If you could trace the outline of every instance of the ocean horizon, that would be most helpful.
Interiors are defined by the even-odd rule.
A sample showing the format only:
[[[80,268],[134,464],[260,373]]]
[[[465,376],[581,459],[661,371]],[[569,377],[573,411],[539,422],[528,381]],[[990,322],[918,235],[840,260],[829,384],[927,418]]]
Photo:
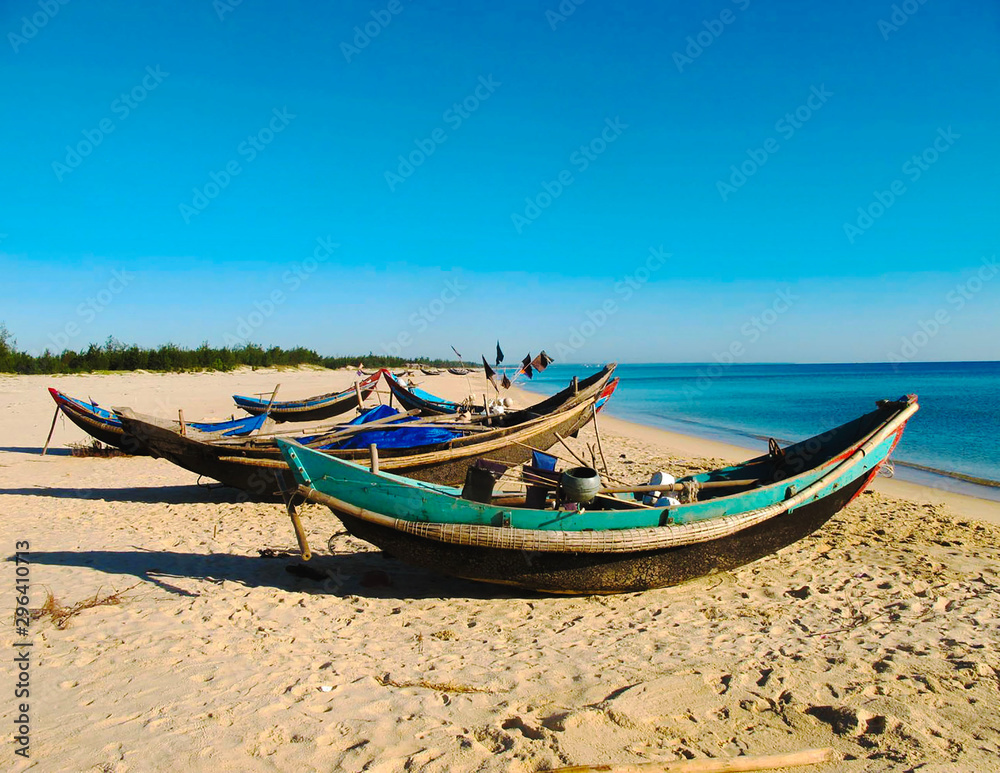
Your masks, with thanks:
[[[724,442],[762,453],[770,436],[785,445],[815,435],[873,409],[875,401],[917,393],[921,408],[909,423],[893,459],[899,479],[1000,502],[1000,361],[912,363],[738,364],[701,363],[673,364],[652,363],[619,365],[616,372],[621,384],[605,410],[609,415],[669,431]],[[554,364],[530,380],[520,376],[516,386],[548,395],[563,387],[573,376],[588,373],[601,365]]]

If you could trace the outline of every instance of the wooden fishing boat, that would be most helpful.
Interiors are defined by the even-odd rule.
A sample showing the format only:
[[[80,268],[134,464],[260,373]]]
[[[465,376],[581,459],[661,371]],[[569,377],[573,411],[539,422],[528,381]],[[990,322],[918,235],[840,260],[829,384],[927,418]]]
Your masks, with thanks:
[[[484,414],[484,406],[465,403],[459,403],[438,397],[416,387],[406,386],[386,370],[385,379],[394,399],[407,410],[419,410],[424,416],[456,414],[466,412],[474,414]],[[582,380],[574,379],[566,389],[549,398],[520,411],[515,411],[513,415],[504,420],[509,424],[531,417],[544,414],[563,404],[574,396],[583,401],[591,398],[595,385],[600,383],[603,390],[616,364],[611,364]],[[610,389],[612,393],[618,383],[616,379]]]
[[[253,415],[260,415],[266,413],[277,422],[317,421],[340,415],[359,405],[358,400],[359,390],[362,403],[376,387],[381,371],[367,377],[358,383],[357,388],[353,386],[343,391],[325,394],[299,400],[285,401],[273,401],[260,397],[253,397],[234,395],[233,399],[237,406]]]
[[[469,370],[465,368],[449,368],[448,372],[454,375],[460,376],[464,376],[469,374]]]
[[[460,483],[471,465],[482,456],[510,466],[530,461],[533,450],[547,450],[563,438],[574,435],[593,418],[595,402],[613,386],[609,381],[615,365],[610,365],[598,373],[528,408],[488,419],[499,426],[441,418],[453,434],[447,441],[408,447],[388,448],[376,441],[381,468],[420,480],[442,483]],[[193,433],[181,434],[166,422],[145,420],[127,408],[115,408],[115,412],[129,433],[134,434],[155,457],[161,457],[197,474],[243,490],[260,499],[276,498],[295,484],[273,436],[227,441],[206,438]],[[348,460],[367,460],[371,452],[366,448],[338,448],[345,429],[341,427],[331,433],[299,439],[326,454]]]
[[[421,373],[422,373],[426,376],[435,376],[440,375],[442,371],[438,369],[432,368],[420,368]]]
[[[741,464],[682,479],[674,486],[686,503],[653,507],[603,491],[589,505],[565,504],[560,496],[551,497],[553,507],[525,507],[525,496],[499,495],[472,502],[457,489],[414,481],[324,455],[290,441],[278,441],[299,485],[298,491],[308,500],[329,506],[350,532],[408,563],[458,577],[555,593],[592,594],[637,591],[674,584],[741,566],[781,549],[816,530],[864,490],[893,451],[909,418],[919,409],[915,394],[893,401],[880,401],[876,410],[825,433],[782,449],[772,442],[769,453]],[[296,516],[292,517],[305,558],[310,553]]]
[[[99,441],[133,455],[147,455],[148,451],[136,437],[127,433],[120,420],[112,411],[101,407],[95,402],[76,399],[54,388],[49,388],[50,393],[59,408],[72,422]],[[266,416],[261,416],[216,422],[186,422],[187,427],[204,435],[216,437],[229,436],[245,436],[260,429],[266,420]],[[179,422],[173,422],[179,429]]]

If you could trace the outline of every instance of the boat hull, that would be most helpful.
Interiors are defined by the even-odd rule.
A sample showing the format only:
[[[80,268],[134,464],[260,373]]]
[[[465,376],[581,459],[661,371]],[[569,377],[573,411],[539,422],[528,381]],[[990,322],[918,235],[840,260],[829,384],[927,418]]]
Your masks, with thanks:
[[[591,403],[576,405],[553,416],[521,426],[498,430],[487,437],[475,435],[438,446],[379,450],[381,469],[418,480],[443,484],[459,484],[464,481],[467,469],[478,459],[484,457],[512,466],[530,461],[533,449],[547,450],[558,442],[558,436],[566,437],[575,434],[592,419]],[[246,446],[221,446],[199,440],[125,414],[120,414],[122,423],[154,457],[163,458],[187,470],[242,490],[258,499],[274,499],[295,486],[291,473],[278,448],[274,445]],[[351,449],[323,452],[335,458],[363,462],[369,458],[368,450]]]
[[[268,412],[267,402],[234,396],[234,401],[237,406],[252,415],[259,415],[266,412],[276,422],[297,422],[318,421],[344,414],[358,406],[357,394],[353,391],[334,396],[327,400],[319,399],[312,401],[305,401],[301,404],[274,404]],[[361,389],[361,398],[363,402],[373,392],[373,387]]]
[[[77,426],[98,441],[132,455],[148,455],[148,451],[138,439],[126,432],[118,420],[105,418],[96,410],[88,410],[87,406],[53,388],[49,388],[50,393],[64,415]]]
[[[804,538],[821,527],[863,489],[870,478],[864,477],[828,495],[789,512],[724,538],[679,547],[623,553],[576,553],[498,549],[441,542],[408,534],[340,512],[335,512],[349,532],[409,564],[435,572],[475,581],[513,586],[546,593],[588,595],[634,592],[675,585],[705,576],[731,570],[765,557]]]

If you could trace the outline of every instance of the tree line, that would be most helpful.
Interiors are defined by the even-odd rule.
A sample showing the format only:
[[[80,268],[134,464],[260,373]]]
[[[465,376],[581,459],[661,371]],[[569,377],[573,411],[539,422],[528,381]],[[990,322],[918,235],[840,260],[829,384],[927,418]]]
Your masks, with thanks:
[[[125,344],[110,336],[103,345],[93,343],[79,351],[67,350],[54,354],[47,349],[40,355],[33,355],[18,349],[16,341],[4,325],[0,322],[0,372],[20,374],[55,374],[103,371],[126,371],[143,370],[167,372],[202,370],[228,371],[240,366],[261,367],[311,365],[333,369],[363,365],[367,369],[381,367],[397,368],[412,364],[434,367],[451,367],[459,365],[457,361],[426,358],[410,359],[396,356],[378,355],[370,352],[366,355],[324,356],[309,348],[301,347],[286,349],[276,346],[266,348],[251,342],[240,347],[213,348],[207,342],[193,349],[166,343],[154,348],[141,347],[135,344]]]

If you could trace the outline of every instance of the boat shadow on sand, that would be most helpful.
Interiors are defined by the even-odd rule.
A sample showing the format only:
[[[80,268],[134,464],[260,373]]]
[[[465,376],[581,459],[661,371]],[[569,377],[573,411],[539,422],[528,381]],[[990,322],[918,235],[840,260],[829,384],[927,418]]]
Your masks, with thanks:
[[[112,575],[130,575],[153,584],[173,594],[184,596],[201,596],[205,590],[192,591],[178,587],[172,581],[187,579],[206,581],[220,585],[224,582],[235,582],[250,588],[272,588],[291,592],[338,596],[354,596],[403,600],[463,598],[482,599],[505,598],[538,598],[540,593],[451,578],[408,566],[377,551],[314,556],[308,564],[302,564],[295,553],[262,551],[261,557],[218,553],[206,554],[134,549],[121,551],[93,550],[71,551],[32,551],[30,560],[36,565],[90,568]]]
[[[210,488],[197,485],[176,485],[172,486],[162,486],[107,488],[30,487],[20,488],[0,489],[0,495],[15,495],[116,502],[179,504],[207,503],[214,504],[235,504],[251,501],[242,491],[226,487]]]

